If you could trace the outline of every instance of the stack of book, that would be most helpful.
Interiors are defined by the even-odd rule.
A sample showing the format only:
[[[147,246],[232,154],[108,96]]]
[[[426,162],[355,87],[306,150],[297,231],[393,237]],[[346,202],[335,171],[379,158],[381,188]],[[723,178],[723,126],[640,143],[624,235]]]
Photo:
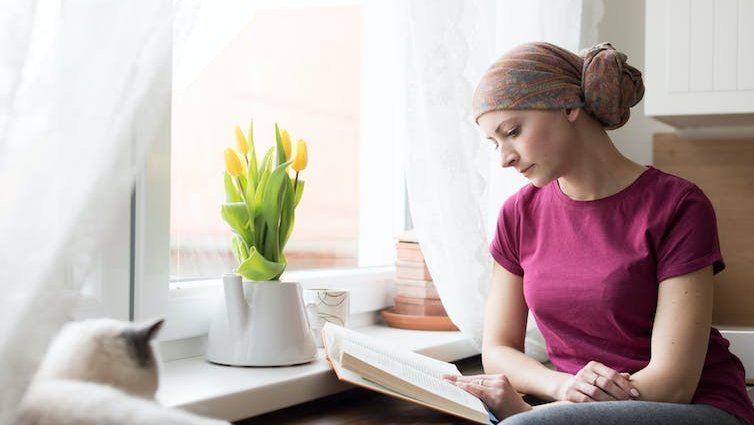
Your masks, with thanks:
[[[445,316],[446,312],[441,303],[440,298],[424,259],[419,243],[408,233],[399,238],[396,244],[397,254],[395,283],[394,312],[400,314],[423,316]]]
[[[418,241],[411,230],[399,236],[396,245],[397,252],[395,284],[394,307],[382,311],[382,316],[389,326],[407,329],[432,330],[458,330],[447,315],[428,269]]]

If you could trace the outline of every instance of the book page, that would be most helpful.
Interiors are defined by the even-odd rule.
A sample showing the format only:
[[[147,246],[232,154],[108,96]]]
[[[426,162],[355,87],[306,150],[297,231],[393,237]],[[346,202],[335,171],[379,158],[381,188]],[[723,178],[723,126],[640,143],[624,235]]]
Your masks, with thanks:
[[[428,358],[411,358],[404,353],[396,351],[384,351],[367,341],[352,339],[344,339],[341,343],[341,351],[375,367],[401,381],[405,381],[409,385],[426,391],[457,404],[464,405],[474,410],[486,411],[481,401],[462,389],[441,379],[442,375],[448,373],[448,368],[444,367],[440,368],[435,364],[425,361]],[[458,373],[456,366],[442,362],[448,365]]]
[[[392,346],[381,342],[354,331],[328,323],[324,324],[330,331],[323,334],[324,340],[331,339],[334,344],[331,346],[336,359],[340,359],[340,351],[344,341],[352,341],[371,348],[373,350],[381,352],[389,352],[393,358],[427,374],[434,375],[439,377],[443,374],[461,375],[456,366],[450,363],[431,358],[408,350],[397,350]]]
[[[398,398],[413,402],[448,413],[462,416],[475,422],[486,424],[488,420],[487,413],[481,401],[451,384],[441,380],[442,374],[451,374],[460,375],[458,368],[453,364],[434,359],[408,350],[397,349],[382,342],[342,327],[327,322],[322,331],[326,354],[329,361],[338,378],[344,381]],[[376,383],[366,378],[361,374],[344,368],[340,361],[342,352],[342,344],[349,344],[345,341],[360,342],[374,348],[381,353],[390,353],[393,360],[400,364],[410,365],[412,369],[419,371],[435,380],[452,387],[449,391],[463,391],[459,398],[470,397],[468,403],[447,402],[440,404],[424,399],[409,396],[394,388]],[[458,409],[449,409],[447,404],[454,404],[462,406]],[[383,375],[380,369],[373,367]],[[399,376],[396,380],[403,380]]]

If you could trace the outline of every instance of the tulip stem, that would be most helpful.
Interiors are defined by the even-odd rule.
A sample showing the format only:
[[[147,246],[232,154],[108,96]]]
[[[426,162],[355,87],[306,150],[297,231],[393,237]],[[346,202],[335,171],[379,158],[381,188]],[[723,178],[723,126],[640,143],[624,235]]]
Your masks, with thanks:
[[[246,203],[246,198],[245,193],[240,177],[236,177],[238,186],[239,188],[239,194],[244,203]]]
[[[236,177],[238,185],[240,189],[239,193],[242,200],[246,207],[246,209],[249,215],[250,221],[252,228],[253,228],[254,219],[253,212],[247,200],[246,196],[240,177]]]
[[[298,179],[299,173],[297,170],[296,172],[294,184],[294,195],[295,195]]]

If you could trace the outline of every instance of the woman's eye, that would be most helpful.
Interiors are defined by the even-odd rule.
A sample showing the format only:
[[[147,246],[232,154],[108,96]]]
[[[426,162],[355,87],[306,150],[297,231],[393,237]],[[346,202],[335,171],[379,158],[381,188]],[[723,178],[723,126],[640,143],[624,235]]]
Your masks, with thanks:
[[[520,133],[520,127],[515,127],[506,133],[506,136],[511,137],[515,137],[519,135]]]

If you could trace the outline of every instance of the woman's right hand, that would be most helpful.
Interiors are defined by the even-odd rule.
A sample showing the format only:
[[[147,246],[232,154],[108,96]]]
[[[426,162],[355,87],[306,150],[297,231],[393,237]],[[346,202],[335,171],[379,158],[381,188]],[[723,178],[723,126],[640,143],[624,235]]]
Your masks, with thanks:
[[[632,385],[629,373],[620,373],[596,361],[591,361],[576,374],[564,381],[558,392],[558,399],[575,402],[629,400],[639,398],[639,393]]]

